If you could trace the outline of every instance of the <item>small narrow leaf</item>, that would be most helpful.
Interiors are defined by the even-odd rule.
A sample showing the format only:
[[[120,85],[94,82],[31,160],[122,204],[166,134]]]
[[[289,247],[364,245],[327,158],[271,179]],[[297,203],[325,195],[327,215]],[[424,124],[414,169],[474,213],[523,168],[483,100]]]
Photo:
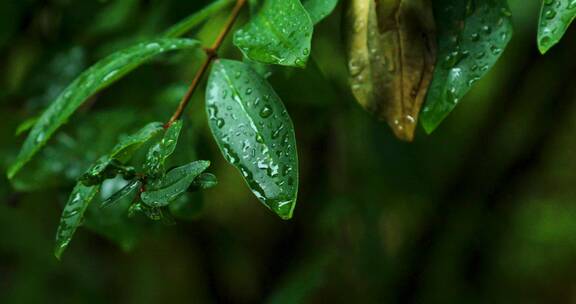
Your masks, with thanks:
[[[261,9],[256,16],[252,18],[250,22],[242,28],[237,31],[234,36],[234,44],[241,49],[245,56],[252,60],[268,64],[275,64],[287,66],[304,67],[308,59],[310,52],[313,29],[313,25],[309,15],[302,5],[299,0],[266,0]]]
[[[106,178],[112,178],[118,174],[122,174],[126,179],[130,179],[134,172],[134,168],[124,166],[123,164],[129,161],[137,150],[145,143],[164,130],[163,128],[163,124],[159,122],[154,122],[148,124],[136,132],[128,136],[123,137],[116,145],[109,154],[102,157],[84,173],[80,179],[87,186],[99,184]]]
[[[194,179],[209,167],[210,163],[209,161],[196,161],[186,165],[175,168],[171,170],[159,180],[150,185],[148,189],[140,195],[142,200],[146,205],[152,207],[164,207],[184,193],[190,186],[193,183]]]
[[[149,176],[154,176],[164,172],[164,164],[166,160],[175,150],[182,127],[182,120],[177,120],[167,129],[162,139],[156,144],[149,149],[144,167],[145,173]]]
[[[238,61],[220,60],[214,63],[208,83],[206,98],[206,107],[210,128],[219,147],[226,160],[239,170],[250,188],[260,201],[284,219],[291,218],[296,201],[298,185],[298,162],[294,130],[292,122],[282,102],[269,83],[247,65]]]
[[[499,58],[510,41],[513,32],[510,11],[505,0],[466,1],[437,0],[433,1],[438,34],[438,61],[426,101],[421,116],[422,126],[430,134],[454,108],[472,87],[474,83],[486,74]]]
[[[76,230],[80,225],[86,210],[88,206],[98,191],[99,186],[91,186],[89,187],[85,186],[81,183],[77,183],[71,194],[62,214],[60,224],[57,231],[56,239],[55,256],[59,259],[71,240]]]
[[[8,170],[8,177],[12,178],[46,143],[58,128],[63,125],[85,100],[94,94],[110,85],[131,71],[160,53],[173,50],[197,48],[200,44],[196,40],[184,39],[159,39],[139,44],[115,53],[100,61],[84,72],[70,84],[42,114],[30,132],[15,162]]]
[[[138,149],[145,143],[160,133],[163,129],[163,124],[160,122],[153,122],[148,124],[134,134],[125,137],[121,139],[117,145],[113,149],[109,156],[111,159],[115,159],[123,163],[129,160]]]
[[[429,0],[412,0],[376,1],[354,0],[349,7],[346,18],[347,45],[349,77],[354,96],[362,106],[382,119],[386,120],[398,138],[408,141],[413,139],[421,106],[425,97],[433,74],[436,46],[433,13]]]
[[[338,3],[338,0],[303,0],[303,5],[309,14],[313,24],[317,24],[332,13]]]
[[[117,192],[105,200],[101,203],[100,207],[104,208],[113,205],[121,200],[130,196],[135,196],[136,193],[141,186],[141,182],[138,180],[133,180]]]
[[[542,6],[538,29],[538,45],[539,49],[542,54],[546,53],[549,49],[559,42],[576,16],[576,0],[542,0]]]
[[[218,183],[216,176],[210,173],[203,173],[196,177],[193,182],[191,186],[197,189],[205,190],[216,186]]]

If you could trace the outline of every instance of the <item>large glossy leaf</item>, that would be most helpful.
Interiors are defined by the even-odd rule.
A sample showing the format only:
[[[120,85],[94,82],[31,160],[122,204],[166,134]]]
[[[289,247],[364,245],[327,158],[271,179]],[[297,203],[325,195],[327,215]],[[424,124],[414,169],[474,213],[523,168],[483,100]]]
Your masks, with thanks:
[[[149,176],[154,176],[164,172],[164,164],[166,160],[175,150],[182,127],[182,120],[177,120],[167,129],[164,135],[161,140],[149,149],[144,167],[145,173]]]
[[[338,0],[302,0],[302,4],[309,14],[313,24],[316,24],[323,20],[326,17],[331,14],[334,9],[338,3]]]
[[[258,199],[284,219],[291,218],[296,201],[298,185],[298,162],[293,124],[282,102],[267,81],[244,63],[227,60],[218,60],[213,66],[209,80],[206,98],[206,106],[210,128],[225,159],[239,170],[252,191]]]
[[[313,25],[309,15],[302,5],[299,0],[268,0],[263,3],[262,8],[255,17],[253,17],[249,23],[237,31],[234,36],[234,44],[241,49],[245,56],[255,61],[263,63],[289,66],[304,67],[308,59],[310,53]]]
[[[539,49],[542,54],[546,53],[550,48],[559,42],[576,16],[576,0],[542,0],[542,6],[538,29],[538,45]]]
[[[176,199],[186,191],[198,176],[210,166],[210,161],[196,161],[189,164],[175,168],[169,171],[165,176],[149,185],[149,188],[141,194],[142,201],[147,205],[151,207],[164,207]]]
[[[71,194],[62,214],[60,224],[57,231],[56,238],[55,256],[59,259],[71,240],[76,230],[81,223],[86,209],[98,191],[99,187],[95,186],[85,186],[81,183],[78,182]]]
[[[483,77],[496,62],[508,44],[513,33],[510,10],[505,0],[466,1],[436,0],[433,3],[438,35],[438,60],[430,89],[421,116],[421,121],[424,128],[428,133],[432,132],[451,111],[472,87],[476,81]]]
[[[84,72],[70,84],[44,112],[40,117],[30,132],[15,162],[8,171],[8,176],[12,178],[46,143],[56,130],[65,123],[68,119],[88,97],[105,88],[153,57],[161,53],[172,50],[195,48],[199,46],[198,41],[187,39],[161,39],[142,43],[115,53],[100,61]]]
[[[386,120],[398,138],[409,141],[413,139],[421,106],[424,100],[433,73],[436,49],[433,14],[429,0],[413,0],[375,1],[355,0],[350,3],[346,16],[347,49],[349,76],[353,94],[359,103],[366,109],[374,113],[380,118]]]

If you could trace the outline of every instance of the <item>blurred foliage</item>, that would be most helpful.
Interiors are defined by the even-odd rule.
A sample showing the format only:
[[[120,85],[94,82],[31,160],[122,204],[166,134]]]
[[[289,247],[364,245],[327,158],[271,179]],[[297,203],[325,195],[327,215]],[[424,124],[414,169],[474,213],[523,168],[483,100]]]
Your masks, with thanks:
[[[347,86],[345,61],[341,49],[341,6],[315,29],[311,60],[305,70],[274,69],[270,79],[291,115],[295,125],[300,159],[300,189],[298,206],[292,221],[282,222],[257,202],[239,175],[220,155],[208,129],[203,106],[204,92],[198,90],[186,115],[183,133],[173,158],[168,161],[167,168],[196,159],[210,159],[219,182],[216,187],[182,197],[175,225],[154,225],[136,216],[132,231],[118,227],[115,209],[90,208],[89,213],[107,213],[100,223],[84,222],[89,229],[80,229],[65,259],[58,263],[51,254],[61,209],[76,179],[94,161],[113,147],[118,138],[151,121],[167,121],[202,59],[195,52],[163,56],[92,98],[48,144],[12,185],[0,174],[0,303],[181,303],[256,303],[342,303],[576,303],[576,154],[576,99],[575,78],[576,28],[569,29],[563,41],[543,56],[539,55],[535,37],[539,12],[539,1],[509,0],[516,34],[494,70],[482,79],[445,123],[430,137],[419,131],[413,144],[396,141],[388,127],[363,111],[354,101]],[[46,0],[0,1],[0,166],[3,172],[14,159],[25,135],[15,135],[19,125],[38,115],[71,80],[92,63],[118,49],[163,32],[171,26],[210,1],[158,0]],[[190,36],[211,45],[226,17],[226,11],[210,20]],[[103,200],[126,183],[119,179],[108,180],[98,200]],[[242,58],[228,38],[221,54],[224,58]],[[245,24],[247,11],[238,24]],[[113,208],[128,208],[122,202]]]

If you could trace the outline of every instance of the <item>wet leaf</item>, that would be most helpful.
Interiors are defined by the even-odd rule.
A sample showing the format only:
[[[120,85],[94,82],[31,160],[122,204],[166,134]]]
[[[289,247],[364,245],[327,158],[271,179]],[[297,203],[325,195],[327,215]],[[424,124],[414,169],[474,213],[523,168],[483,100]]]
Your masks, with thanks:
[[[388,122],[397,137],[410,142],[413,138],[420,109],[426,94],[433,72],[436,48],[433,15],[429,0],[391,1],[375,1],[355,0],[350,3],[346,16],[347,47],[349,78],[354,96],[363,107]]]
[[[472,87],[476,81],[483,77],[496,62],[508,44],[513,33],[510,11],[505,0],[465,1],[437,0],[434,4],[434,11],[437,24],[438,38],[438,61],[434,76],[421,116],[422,125],[428,133],[432,132],[451,111]]]
[[[130,135],[123,137],[115,146],[108,155],[103,156],[84,173],[80,179],[87,186],[99,184],[106,178],[112,178],[121,173],[126,179],[131,179],[134,174],[134,169],[123,165],[128,162],[137,150],[145,143],[164,130],[162,122],[154,122],[148,124],[138,131]]]
[[[268,0],[264,2],[262,7],[256,16],[252,18],[250,22],[236,32],[234,36],[234,44],[243,52],[245,56],[252,60],[268,64],[275,64],[287,66],[304,67],[308,59],[310,53],[313,25],[309,15],[302,5],[299,0]]]
[[[265,79],[244,63],[228,60],[218,60],[213,66],[209,80],[206,97],[206,107],[210,128],[219,147],[226,160],[239,170],[250,188],[260,201],[284,219],[291,218],[296,201],[298,186],[298,161],[293,123],[279,97]]]
[[[193,182],[192,185],[195,189],[199,189],[204,190],[214,187],[218,184],[218,181],[216,176],[210,173],[203,173],[196,177]]]
[[[76,230],[81,224],[85,212],[88,206],[98,191],[99,187],[93,186],[88,187],[83,185],[82,183],[77,183],[71,194],[69,199],[63,211],[56,236],[55,256],[59,259],[71,240]]]
[[[186,191],[194,181],[194,179],[209,167],[210,163],[209,161],[196,161],[189,164],[175,168],[166,173],[162,178],[149,184],[147,190],[141,194],[142,201],[147,205],[151,207],[163,207],[168,205]]]
[[[101,203],[101,207],[108,207],[119,202],[120,201],[131,196],[134,197],[141,186],[141,182],[138,180],[133,180],[127,184],[122,188],[118,191],[109,197]]]
[[[146,160],[144,164],[144,170],[147,176],[155,176],[164,172],[164,164],[166,160],[175,150],[182,127],[182,120],[177,120],[167,129],[164,135],[161,140],[149,149]]]
[[[46,143],[58,128],[63,125],[85,100],[94,94],[110,85],[131,71],[157,55],[166,51],[195,48],[200,46],[197,41],[188,39],[160,39],[139,44],[115,53],[100,61],[84,72],[70,84],[42,114],[30,132],[15,162],[8,171],[8,177],[12,178]]]
[[[546,53],[549,49],[559,42],[576,16],[576,0],[542,0],[542,8],[540,13],[540,17],[538,29],[538,45],[539,49],[542,54]]]
[[[326,17],[332,13],[338,3],[338,0],[303,0],[303,5],[309,14],[313,24],[316,24],[323,20]]]
[[[109,156],[112,160],[113,159],[117,160],[123,163],[127,162],[140,147],[145,143],[160,133],[163,129],[163,124],[160,122],[153,122],[148,124],[141,129],[135,133],[128,136],[122,138],[119,142],[112,150]]]

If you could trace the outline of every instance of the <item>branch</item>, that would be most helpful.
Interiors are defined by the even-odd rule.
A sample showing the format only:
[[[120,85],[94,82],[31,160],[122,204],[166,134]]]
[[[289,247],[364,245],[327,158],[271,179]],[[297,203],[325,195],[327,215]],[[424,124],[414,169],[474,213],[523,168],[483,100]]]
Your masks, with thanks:
[[[247,0],[237,0],[236,4],[226,23],[220,32],[213,45],[205,50],[207,56],[202,65],[194,77],[186,93],[183,97],[174,113],[168,122],[163,126],[167,129],[176,121],[181,117],[198,85],[203,76],[214,59],[218,57],[217,52],[226,37],[237,19],[242,8],[243,8]]]

